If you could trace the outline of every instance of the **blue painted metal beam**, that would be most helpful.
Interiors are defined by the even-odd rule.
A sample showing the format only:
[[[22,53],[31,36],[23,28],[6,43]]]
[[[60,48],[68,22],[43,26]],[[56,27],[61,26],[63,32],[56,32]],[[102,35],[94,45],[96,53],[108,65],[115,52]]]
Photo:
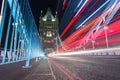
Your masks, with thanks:
[[[3,28],[4,26],[6,13],[7,8],[8,4],[7,6],[7,0],[5,0],[4,5],[3,12],[4,13],[0,15],[2,16],[0,27],[0,41],[1,41],[3,32]],[[1,42],[0,43],[1,45]]]
[[[32,13],[28,0],[21,0],[21,3],[19,3],[19,0],[5,0],[6,2],[4,8],[4,14],[3,18],[7,17],[6,16],[7,5],[10,9],[10,13],[7,31],[5,37],[6,37],[4,47],[4,52],[2,58],[2,64],[4,64],[18,61],[25,60],[26,60],[26,62],[25,67],[29,67],[30,65],[30,59],[35,58],[36,58],[40,57],[40,53],[41,55],[43,51],[43,48],[42,48],[39,36],[35,22]],[[8,52],[8,48],[7,48],[9,40],[9,36],[10,37],[10,41],[9,45],[10,45],[9,53],[6,52]],[[4,27],[4,19],[1,20],[3,21],[2,27],[3,29]],[[3,36],[1,36],[2,34],[2,32],[0,32],[0,40]],[[8,55],[8,61],[4,60],[6,59],[6,55]],[[12,31],[11,36],[10,33],[10,28]],[[0,30],[3,31],[2,29]],[[33,43],[34,41],[34,45]]]

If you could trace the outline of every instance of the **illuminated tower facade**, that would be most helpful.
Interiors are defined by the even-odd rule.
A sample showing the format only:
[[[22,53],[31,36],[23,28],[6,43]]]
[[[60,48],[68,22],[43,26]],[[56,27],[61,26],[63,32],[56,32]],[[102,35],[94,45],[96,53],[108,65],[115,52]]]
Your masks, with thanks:
[[[49,53],[53,51],[53,49],[55,49],[57,45],[57,40],[56,42],[57,38],[56,40],[57,35],[56,32],[58,28],[58,21],[57,12],[55,16],[54,17],[49,7],[45,15],[43,16],[42,12],[41,10],[41,15],[39,19],[39,28],[40,38],[42,42],[43,47],[46,52]]]

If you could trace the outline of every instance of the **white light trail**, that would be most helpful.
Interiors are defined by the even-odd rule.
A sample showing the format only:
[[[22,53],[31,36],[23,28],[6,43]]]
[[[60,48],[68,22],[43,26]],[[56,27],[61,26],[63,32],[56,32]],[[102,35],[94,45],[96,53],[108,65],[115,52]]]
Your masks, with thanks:
[[[77,16],[80,11],[81,11],[88,1],[89,0],[86,0],[84,3],[75,15],[75,18]]]
[[[1,24],[2,16],[3,12],[4,2],[6,1],[3,0],[2,3],[1,11],[0,16],[0,26]]]
[[[101,49],[91,50],[81,51],[71,52],[67,52],[56,54],[50,54],[47,56],[54,57],[64,56],[75,55],[82,55],[91,53],[95,53],[100,52],[98,53],[103,52],[109,51],[107,52],[111,51],[115,51],[120,50],[120,47],[114,47],[116,48],[111,48]]]
[[[79,7],[83,1],[84,0],[81,0],[74,11],[75,13],[77,9],[78,7],[79,9]]]
[[[101,9],[111,0],[108,0],[102,5],[94,12],[86,19],[75,29],[78,29],[79,28],[85,23],[92,17]]]

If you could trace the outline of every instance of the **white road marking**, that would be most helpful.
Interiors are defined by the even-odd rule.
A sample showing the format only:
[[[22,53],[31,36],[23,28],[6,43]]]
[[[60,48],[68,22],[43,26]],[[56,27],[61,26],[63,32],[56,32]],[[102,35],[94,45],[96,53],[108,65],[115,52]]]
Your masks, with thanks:
[[[49,61],[49,59],[47,59],[48,63],[48,64],[50,68],[51,73],[54,79],[55,80],[56,80],[56,78],[53,72],[53,70]]]
[[[69,60],[81,62],[89,62],[91,61],[81,59],[81,60],[76,59],[71,57],[56,57],[59,58]]]

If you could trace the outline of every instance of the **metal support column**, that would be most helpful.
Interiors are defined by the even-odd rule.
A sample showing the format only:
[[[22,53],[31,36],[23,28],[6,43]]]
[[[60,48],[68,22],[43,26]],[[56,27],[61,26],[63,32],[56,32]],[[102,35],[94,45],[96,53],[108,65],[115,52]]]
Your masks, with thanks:
[[[12,13],[13,5],[13,0],[12,2],[12,6],[10,10],[11,10],[10,13],[9,18],[7,31],[6,36],[4,49],[4,54],[2,60],[2,64],[4,64],[7,52],[8,41],[9,37],[10,30],[12,17]],[[8,62],[10,59],[10,54],[9,56],[10,52],[8,55]]]
[[[33,22],[31,22],[30,30],[29,31],[30,33],[29,34],[30,36],[29,37],[28,50],[27,58],[25,66],[22,67],[24,68],[30,68],[31,67],[30,64],[31,50],[31,44],[32,38],[32,34]]]
[[[92,41],[93,51],[95,48],[94,44],[95,42],[93,39]],[[92,38],[93,36],[93,31],[92,33]]]
[[[0,31],[0,44],[1,42],[2,36],[4,24],[5,23],[5,19],[7,7],[7,0],[2,0],[5,1],[1,4],[3,4],[3,13],[1,15],[2,18],[1,18]]]
[[[15,50],[17,50],[16,55],[16,62],[18,60],[20,49],[19,51],[20,41],[21,43],[20,37],[22,36],[19,36],[18,45],[17,49]]]
[[[4,49],[4,54],[2,60],[2,64],[4,64],[7,52],[8,41],[10,29],[12,16],[11,13],[10,13],[8,25],[6,36]]]
[[[18,24],[18,22],[16,22],[15,26],[15,30],[14,43],[14,51],[12,55],[13,55],[12,61],[16,60],[15,59],[17,50],[16,51],[17,41],[18,29],[17,30]]]
[[[13,57],[12,56],[13,48],[12,50],[14,36],[14,33],[15,29],[14,31],[15,26],[14,28],[15,24],[16,23],[12,23],[13,28],[12,31],[11,41],[10,45],[10,49],[8,61],[9,62],[11,61],[9,60]]]
[[[21,45],[20,45],[20,55],[19,55],[19,60],[22,59],[22,54],[23,54],[23,45],[24,45],[24,40],[23,40],[23,36],[21,36],[21,40],[20,40]],[[23,35],[23,34],[22,34]]]

